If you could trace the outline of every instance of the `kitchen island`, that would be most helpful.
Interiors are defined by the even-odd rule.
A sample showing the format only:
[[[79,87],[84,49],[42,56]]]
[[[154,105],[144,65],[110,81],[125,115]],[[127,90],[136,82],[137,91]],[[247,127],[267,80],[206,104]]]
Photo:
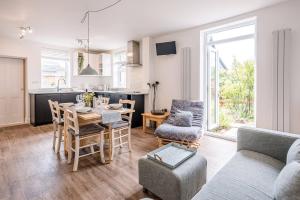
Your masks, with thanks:
[[[35,126],[43,125],[52,123],[52,118],[50,108],[47,100],[57,101],[60,103],[66,103],[71,102],[76,103],[76,96],[85,92],[81,91],[62,91],[58,92],[53,90],[37,90],[29,92],[30,98],[30,123]],[[142,126],[142,117],[141,115],[144,111],[144,97],[146,93],[135,92],[131,91],[94,91],[96,97],[101,96],[110,98],[110,103],[118,103],[120,99],[135,100],[135,105],[134,109],[135,111],[133,115],[132,122],[132,127],[137,127]]]

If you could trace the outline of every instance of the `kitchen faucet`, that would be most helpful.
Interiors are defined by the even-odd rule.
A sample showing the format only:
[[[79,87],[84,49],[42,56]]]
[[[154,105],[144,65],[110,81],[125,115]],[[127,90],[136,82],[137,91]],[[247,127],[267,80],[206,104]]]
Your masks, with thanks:
[[[57,92],[59,92],[61,88],[60,87],[60,82],[61,80],[65,82],[63,83],[66,84],[66,80],[64,78],[60,78],[59,80],[58,78],[57,87]]]

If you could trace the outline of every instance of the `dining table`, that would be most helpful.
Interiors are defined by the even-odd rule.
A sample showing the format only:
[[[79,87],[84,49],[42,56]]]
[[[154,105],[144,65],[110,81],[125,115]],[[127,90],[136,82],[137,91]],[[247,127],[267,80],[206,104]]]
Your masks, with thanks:
[[[77,114],[79,126],[81,126],[94,123],[98,124],[102,122],[102,115],[97,108],[91,108],[91,112],[85,112],[87,113],[77,112]],[[112,126],[113,122],[106,124],[106,128],[105,132],[108,133],[107,140],[108,138],[109,144],[109,159],[107,159],[107,162],[110,162],[112,159],[112,152],[113,154],[112,145],[112,136],[111,138],[112,130]],[[122,115],[130,114],[135,112],[135,110],[127,108],[114,109],[110,109],[109,105],[104,105],[102,108],[103,111],[115,112],[119,112]],[[65,122],[64,125],[64,152],[66,156],[68,153],[68,148],[67,141],[68,133],[67,135],[68,126]],[[61,103],[59,105],[62,112],[64,114],[64,110],[71,106],[75,106],[75,104],[69,103]]]

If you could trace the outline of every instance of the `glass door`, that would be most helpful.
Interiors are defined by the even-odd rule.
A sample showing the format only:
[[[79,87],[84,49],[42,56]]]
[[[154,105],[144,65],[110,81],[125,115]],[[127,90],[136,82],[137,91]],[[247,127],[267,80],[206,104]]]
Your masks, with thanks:
[[[207,86],[208,86],[207,90],[208,94],[207,97],[208,97],[207,102],[207,124],[208,130],[210,130],[215,128],[219,126],[219,58],[217,50],[213,47],[209,45],[207,53],[208,51],[207,59],[208,63],[207,72],[208,82]]]

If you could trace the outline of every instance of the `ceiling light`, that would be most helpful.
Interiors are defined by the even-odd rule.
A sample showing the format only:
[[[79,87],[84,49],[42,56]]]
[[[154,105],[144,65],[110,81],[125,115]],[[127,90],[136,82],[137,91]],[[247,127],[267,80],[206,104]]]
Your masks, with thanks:
[[[29,26],[25,27],[18,27],[20,31],[19,38],[22,39],[24,38],[27,33],[32,33],[33,31],[31,27]]]

